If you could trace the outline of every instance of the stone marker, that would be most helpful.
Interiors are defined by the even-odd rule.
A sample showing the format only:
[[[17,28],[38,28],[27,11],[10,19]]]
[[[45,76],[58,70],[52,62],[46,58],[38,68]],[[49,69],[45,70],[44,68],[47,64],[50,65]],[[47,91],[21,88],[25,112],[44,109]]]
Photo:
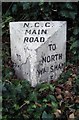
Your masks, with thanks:
[[[52,80],[56,80],[62,72],[64,64],[66,60],[66,22],[64,21],[32,21],[28,22],[10,22],[10,31],[11,49],[11,57],[14,64],[14,68],[16,73],[19,78],[28,80],[31,84],[32,86],[36,86],[39,83],[46,82]]]

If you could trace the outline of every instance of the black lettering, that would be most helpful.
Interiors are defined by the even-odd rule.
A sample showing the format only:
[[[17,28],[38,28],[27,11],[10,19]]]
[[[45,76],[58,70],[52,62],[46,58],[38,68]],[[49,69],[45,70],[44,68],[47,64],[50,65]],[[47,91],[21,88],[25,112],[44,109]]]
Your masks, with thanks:
[[[40,30],[38,30],[38,36],[40,34]]]
[[[43,57],[42,55],[42,63],[45,62],[46,64],[46,57]]]
[[[24,43],[27,42],[28,42],[28,37],[25,37],[24,39]]]
[[[42,75],[42,70],[37,70],[38,75]]]
[[[50,52],[52,49],[52,44],[47,45],[49,46]]]
[[[58,54],[55,54],[55,58],[57,61],[58,58]]]
[[[27,33],[31,34],[31,30],[26,30],[25,32],[25,36]]]
[[[39,27],[39,23],[35,23],[35,27]]]
[[[32,37],[30,37],[29,42],[33,42],[34,38]]]
[[[55,76],[51,75],[50,78],[50,80],[53,80],[53,77]]]
[[[33,30],[32,34],[37,34],[36,31],[37,30]]]
[[[56,50],[56,44],[53,44],[52,46],[52,50]]]
[[[47,34],[47,30],[41,30],[41,34]]]
[[[51,55],[51,61],[55,61],[55,55]]]
[[[56,50],[56,44],[50,44],[48,45],[49,47],[50,52],[52,50]]]
[[[47,56],[47,62],[50,62],[50,56]]]
[[[59,69],[62,69],[64,65],[65,64],[61,63],[59,65]]]
[[[42,70],[37,70],[39,76],[40,75],[41,75],[45,73],[46,71],[46,69],[44,68],[40,69]]]
[[[40,42],[44,42],[45,40],[45,38],[44,37],[40,37]]]
[[[39,42],[38,39],[38,37],[36,37],[34,41],[35,42]]]
[[[54,68],[54,70],[58,70],[58,65],[55,65]]]
[[[50,27],[50,23],[46,22],[48,23],[45,23],[46,28],[47,27]]]
[[[24,23],[24,26],[22,27],[29,27],[29,23]]]
[[[59,54],[59,60],[62,59],[62,54],[63,53]]]
[[[50,72],[53,72],[54,69],[53,66],[54,65],[50,66]]]

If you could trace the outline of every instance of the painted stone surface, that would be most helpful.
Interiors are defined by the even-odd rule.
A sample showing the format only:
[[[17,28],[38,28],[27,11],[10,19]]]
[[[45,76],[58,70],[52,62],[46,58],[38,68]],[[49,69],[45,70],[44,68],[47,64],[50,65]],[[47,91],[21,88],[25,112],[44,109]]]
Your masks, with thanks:
[[[53,79],[57,79],[61,73],[63,69],[63,65],[65,61],[66,57],[66,22],[64,21],[32,21],[30,22],[10,22],[10,30],[11,56],[12,60],[14,64],[14,68],[16,73],[19,78],[28,80],[33,85],[31,86],[36,86],[37,83],[39,83],[52,80]]]

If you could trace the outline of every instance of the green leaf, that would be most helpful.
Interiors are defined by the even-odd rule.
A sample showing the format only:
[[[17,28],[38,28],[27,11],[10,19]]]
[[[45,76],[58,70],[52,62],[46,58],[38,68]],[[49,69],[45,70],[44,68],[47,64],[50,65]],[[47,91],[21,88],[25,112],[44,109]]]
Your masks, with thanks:
[[[55,102],[51,102],[53,108],[58,108],[58,104]]]
[[[56,102],[57,101],[55,97],[53,95],[49,95],[49,99],[50,97],[51,101],[55,101]]]
[[[48,99],[43,99],[43,103],[44,101],[46,104],[47,100]]]
[[[72,11],[65,10],[61,10],[63,11],[60,11],[61,16],[63,16],[67,18],[72,18],[74,20],[76,16],[77,13]]]
[[[47,114],[45,110],[42,115],[42,120],[53,120],[54,118],[54,116],[50,114]]]
[[[76,27],[73,32],[74,35],[77,35],[79,32],[79,27]]]
[[[47,83],[43,84],[41,84],[41,86],[39,90],[39,92],[43,92],[44,90],[48,90],[49,88],[49,84]]]
[[[55,86],[52,86],[50,83],[50,90],[53,92],[55,90]]]
[[[13,17],[12,19],[12,16],[9,16],[4,19],[3,20],[2,26],[5,24],[3,23],[8,23],[8,22],[12,21]]]
[[[32,108],[36,109],[34,108],[38,107],[34,104],[32,106]]]
[[[30,5],[28,2],[24,2],[23,5],[23,10],[25,10],[29,9]]]
[[[70,19],[71,18],[74,20],[77,14],[76,12],[71,12],[73,11],[69,12]]]
[[[75,43],[74,41],[70,48],[71,51],[73,48],[77,48],[78,42],[76,39]]]
[[[29,100],[31,101],[35,101],[33,102],[37,101],[37,93],[33,91],[33,92],[29,94]]]
[[[65,6],[66,4],[66,8],[70,9],[74,9],[72,5],[70,4],[72,3],[66,3]]]
[[[16,88],[16,91],[19,93],[21,93],[22,85],[19,83]]]
[[[29,100],[25,100],[25,102],[27,105],[31,103],[30,102]]]
[[[76,84],[78,84],[79,86],[79,74],[76,78]]]
[[[75,38],[71,36],[70,39],[71,43],[72,42],[76,40]]]
[[[19,108],[19,105],[18,104],[14,104],[15,111],[16,110],[20,109]]]
[[[12,12],[15,13],[17,12],[17,5],[15,4],[13,4],[12,8]]]

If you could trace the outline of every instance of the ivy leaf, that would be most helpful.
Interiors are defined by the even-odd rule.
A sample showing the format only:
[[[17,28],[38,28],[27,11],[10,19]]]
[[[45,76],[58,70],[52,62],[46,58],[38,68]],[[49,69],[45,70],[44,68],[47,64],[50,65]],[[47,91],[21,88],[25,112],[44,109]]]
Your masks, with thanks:
[[[44,90],[48,90],[49,88],[49,84],[48,83],[46,84],[42,84],[40,90],[39,88],[39,92],[43,92]]]
[[[45,110],[42,115],[42,120],[53,120],[54,118],[54,116],[50,114],[47,114]]]
[[[74,20],[77,13],[73,11],[65,10],[61,10],[63,11],[60,11],[61,16],[68,18],[72,18]]]
[[[13,4],[12,9],[12,13],[18,12],[17,11],[17,4]]]
[[[27,3],[23,3],[23,10],[25,10],[29,9],[30,5],[30,4],[26,2]]]
[[[57,101],[55,97],[53,95],[49,95],[47,96],[48,100],[50,100],[56,102]]]
[[[74,20],[76,16],[77,13],[72,11],[69,13],[70,18],[72,18]]]
[[[37,101],[37,93],[33,91],[33,92],[29,94],[29,100],[31,101],[35,101],[33,102]]]
[[[71,9],[73,9],[73,5],[72,7],[71,3],[66,3],[65,6],[66,4],[66,8]]]
[[[77,35],[79,32],[79,27],[76,27],[73,32],[74,35]]]
[[[16,91],[19,93],[21,93],[22,89],[21,91],[22,88],[22,85],[20,84],[18,84],[16,88]]]
[[[53,108],[57,108],[58,106],[58,104],[57,103],[53,101],[52,103],[51,101],[51,103],[53,107]]]
[[[71,51],[73,48],[77,48],[78,42],[76,39],[75,43],[74,41],[70,48]]]
[[[55,86],[50,85],[50,90],[53,92],[55,90]]]

